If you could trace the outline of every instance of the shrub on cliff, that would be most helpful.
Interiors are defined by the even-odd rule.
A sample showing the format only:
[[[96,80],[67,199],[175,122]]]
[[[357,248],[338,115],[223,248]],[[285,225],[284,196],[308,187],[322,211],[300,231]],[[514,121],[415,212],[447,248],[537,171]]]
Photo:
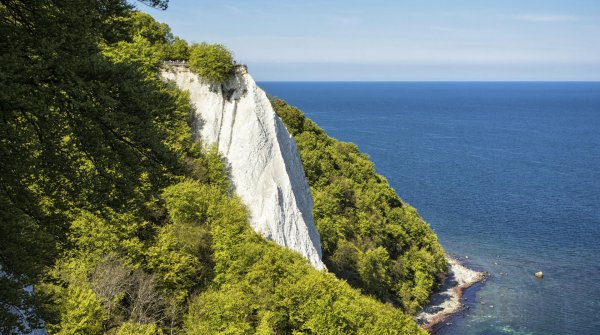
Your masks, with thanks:
[[[234,68],[234,61],[231,52],[221,44],[215,44],[202,43],[200,44],[193,44],[190,48],[189,65],[191,69],[202,77],[212,82],[221,83],[225,81],[229,76],[233,74]]]
[[[186,41],[178,37],[176,37],[167,49],[167,53],[166,58],[173,60],[189,60],[189,47]]]

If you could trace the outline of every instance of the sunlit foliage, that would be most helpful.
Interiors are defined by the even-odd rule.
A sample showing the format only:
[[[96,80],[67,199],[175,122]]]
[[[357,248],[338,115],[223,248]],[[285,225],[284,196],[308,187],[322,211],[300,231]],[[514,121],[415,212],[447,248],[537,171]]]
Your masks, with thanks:
[[[331,273],[315,271],[302,256],[265,240],[250,228],[247,210],[232,192],[227,166],[215,148],[192,140],[190,121],[192,107],[187,95],[160,80],[157,74],[165,60],[190,60],[193,69],[212,81],[226,80],[234,66],[230,52],[218,45],[191,46],[171,34],[170,29],[121,0],[99,1],[70,0],[44,1],[0,0],[0,175],[0,333],[9,334],[39,326],[40,319],[51,334],[300,334],[422,334],[412,319],[393,306],[364,295]],[[347,226],[353,216],[332,216],[354,199],[347,180],[331,184],[332,192],[316,196],[318,220],[328,255],[364,283],[365,291],[381,296],[390,282],[418,302],[426,298],[433,279],[426,263],[438,261],[426,247],[436,242],[427,228],[389,230],[402,237],[398,251],[376,241],[372,248],[363,248],[347,235],[349,227],[358,229],[355,236],[377,236],[381,232],[365,222],[375,214],[366,215],[361,226]],[[403,207],[379,215],[408,217]],[[402,278],[388,264],[404,261]],[[156,7],[165,7],[167,1],[143,1]],[[425,289],[416,292],[413,277]],[[361,160],[368,178],[370,163]],[[348,153],[360,156],[353,147],[345,147]],[[305,165],[311,171],[319,168],[313,162]],[[33,285],[36,294],[22,289]],[[324,179],[332,176],[324,169]]]
[[[376,172],[373,163],[354,144],[341,142],[330,137],[313,122],[304,116],[302,112],[278,99],[273,99],[273,106],[296,140],[307,178],[314,197],[314,212],[316,224],[321,235],[325,261],[329,269],[355,286],[383,300],[398,303],[408,312],[413,312],[426,303],[446,265],[443,251],[431,229],[419,216],[413,208],[401,200],[383,177]]]
[[[202,44],[193,44],[189,49],[189,65],[192,70],[210,82],[221,83],[228,79],[233,74],[234,66],[233,58],[230,51],[223,46],[218,44],[200,43]]]

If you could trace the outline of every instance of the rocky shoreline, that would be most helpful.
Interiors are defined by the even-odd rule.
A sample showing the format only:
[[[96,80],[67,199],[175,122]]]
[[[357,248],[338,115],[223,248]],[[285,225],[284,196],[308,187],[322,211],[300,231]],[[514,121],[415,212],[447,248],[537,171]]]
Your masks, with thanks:
[[[464,309],[464,305],[461,301],[463,291],[475,284],[483,281],[488,277],[487,273],[473,270],[466,267],[456,258],[447,255],[448,267],[447,276],[439,290],[432,295],[430,302],[421,312],[416,315],[415,320],[425,329],[431,331],[435,326],[444,321],[452,315]]]

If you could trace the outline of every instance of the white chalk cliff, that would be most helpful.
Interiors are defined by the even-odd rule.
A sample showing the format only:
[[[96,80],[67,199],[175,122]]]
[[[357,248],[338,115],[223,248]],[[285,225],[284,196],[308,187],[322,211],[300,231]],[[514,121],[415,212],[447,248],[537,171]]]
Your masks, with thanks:
[[[181,89],[188,92],[195,109],[194,134],[205,143],[217,145],[219,151],[226,159],[231,169],[231,175],[235,190],[248,207],[251,215],[251,224],[255,231],[283,246],[298,252],[308,259],[317,270],[325,268],[321,258],[320,237],[313,222],[313,200],[296,146],[295,142],[280,119],[275,113],[265,93],[259,88],[243,66],[237,66],[235,75],[226,83],[221,85],[208,83],[183,66],[166,65],[161,72],[162,79],[174,82]]]

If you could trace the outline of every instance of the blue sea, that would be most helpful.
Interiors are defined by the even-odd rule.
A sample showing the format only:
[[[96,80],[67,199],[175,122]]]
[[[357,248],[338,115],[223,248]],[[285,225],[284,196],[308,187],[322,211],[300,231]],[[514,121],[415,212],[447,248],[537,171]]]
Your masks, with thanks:
[[[401,197],[416,208],[438,235],[446,251],[460,257],[470,266],[490,273],[489,281],[465,292],[470,311],[452,318],[438,330],[437,334],[451,335],[479,334],[600,334],[600,83],[530,82],[263,82],[259,85],[270,94],[281,98],[298,107],[336,139],[355,143],[373,160],[378,171],[385,176]],[[540,281],[533,276],[538,270],[546,276]]]

